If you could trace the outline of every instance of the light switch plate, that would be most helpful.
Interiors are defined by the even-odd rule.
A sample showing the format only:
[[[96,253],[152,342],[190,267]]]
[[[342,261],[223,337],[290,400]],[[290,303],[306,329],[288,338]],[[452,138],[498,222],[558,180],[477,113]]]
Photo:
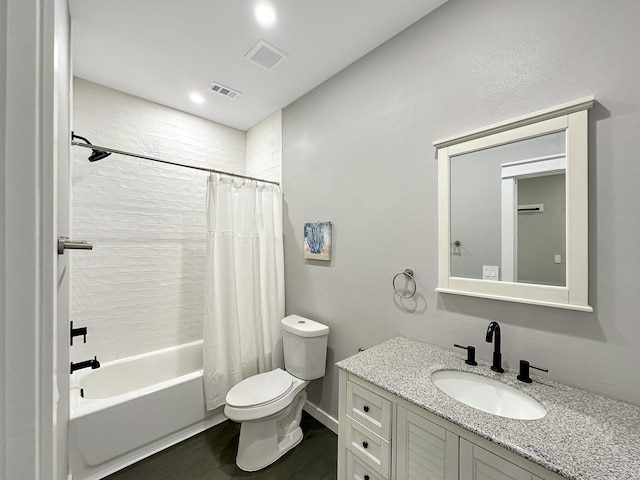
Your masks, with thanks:
[[[497,266],[483,266],[483,280],[489,280],[498,281],[499,279],[499,267]]]

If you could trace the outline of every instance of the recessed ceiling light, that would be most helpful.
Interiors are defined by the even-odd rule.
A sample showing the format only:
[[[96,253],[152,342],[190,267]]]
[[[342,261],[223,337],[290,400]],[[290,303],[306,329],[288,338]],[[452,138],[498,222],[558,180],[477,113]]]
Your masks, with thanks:
[[[263,2],[258,3],[254,11],[255,16],[258,23],[265,27],[270,27],[275,24],[276,20],[276,13],[274,9],[270,3],[262,1]]]
[[[195,103],[200,104],[204,102],[205,100],[203,96],[198,93],[194,92],[193,92],[189,94],[189,98]]]

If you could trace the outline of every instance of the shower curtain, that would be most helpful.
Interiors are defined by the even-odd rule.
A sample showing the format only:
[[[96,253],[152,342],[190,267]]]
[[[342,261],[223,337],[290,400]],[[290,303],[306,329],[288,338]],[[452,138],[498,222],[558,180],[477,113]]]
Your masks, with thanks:
[[[240,182],[231,178],[213,174],[208,178],[207,207],[208,240],[206,261],[205,310],[203,330],[204,382],[206,403],[209,410],[224,404],[229,388],[249,376],[283,366],[282,339],[280,322],[284,315],[284,270],[282,224],[282,194],[279,186],[247,180]]]

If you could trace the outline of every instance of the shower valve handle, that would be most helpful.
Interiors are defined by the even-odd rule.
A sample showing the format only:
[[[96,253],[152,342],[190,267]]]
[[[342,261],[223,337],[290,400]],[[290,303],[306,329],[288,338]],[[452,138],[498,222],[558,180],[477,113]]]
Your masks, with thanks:
[[[70,345],[73,346],[73,338],[77,336],[83,336],[83,343],[86,343],[87,331],[87,327],[83,327],[75,328],[73,326],[73,321],[71,321],[70,324]]]
[[[58,238],[58,254],[62,255],[66,249],[73,249],[92,250],[94,246],[85,241],[75,241],[71,240],[67,237],[62,236]]]

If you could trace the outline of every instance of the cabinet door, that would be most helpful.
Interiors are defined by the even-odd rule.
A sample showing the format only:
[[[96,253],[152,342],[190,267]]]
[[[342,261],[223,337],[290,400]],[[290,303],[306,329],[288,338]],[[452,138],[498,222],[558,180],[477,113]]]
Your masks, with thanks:
[[[420,416],[398,405],[397,412],[397,441],[396,448],[397,470],[397,480],[458,480],[458,436]]]
[[[541,480],[539,477],[508,461],[479,447],[464,439],[460,439],[460,480]]]

